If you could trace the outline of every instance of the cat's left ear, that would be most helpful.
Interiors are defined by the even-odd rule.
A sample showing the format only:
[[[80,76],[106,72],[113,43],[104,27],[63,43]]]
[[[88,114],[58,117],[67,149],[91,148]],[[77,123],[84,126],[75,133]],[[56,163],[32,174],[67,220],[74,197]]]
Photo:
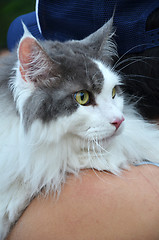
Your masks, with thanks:
[[[96,57],[104,61],[108,61],[114,57],[115,56],[117,56],[117,50],[116,45],[114,41],[113,37],[115,33],[115,29],[113,25],[113,16],[109,21],[105,23],[102,27],[95,32],[90,35],[81,41],[81,42],[88,50],[91,54],[91,55]]]
[[[58,64],[51,59],[50,58],[42,47],[39,43],[30,33],[26,28],[24,25],[24,35],[21,40],[19,44],[18,52],[19,66],[20,73],[23,80],[27,82],[34,82],[39,83],[46,84],[52,72],[52,76],[56,75]]]

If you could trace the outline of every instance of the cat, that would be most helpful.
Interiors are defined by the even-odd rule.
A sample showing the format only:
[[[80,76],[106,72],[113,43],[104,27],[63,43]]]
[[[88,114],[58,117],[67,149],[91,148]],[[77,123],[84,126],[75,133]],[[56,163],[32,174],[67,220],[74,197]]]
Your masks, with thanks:
[[[159,162],[159,132],[156,125],[145,121],[135,108],[134,104],[130,104],[121,89],[122,83],[122,78],[113,68],[113,58],[117,55],[116,46],[113,39],[114,33],[113,21],[111,18],[104,26],[84,39],[79,41],[75,40],[67,41],[63,43],[55,41],[39,41],[32,36],[24,25],[24,34],[21,39],[16,50],[8,56],[2,59],[0,63],[0,183],[0,240],[4,239],[25,208],[29,205],[30,201],[44,188],[46,193],[52,191],[60,193],[60,187],[65,181],[68,173],[77,174],[83,168],[94,168],[98,170],[106,170],[118,175],[122,169],[127,169],[129,165],[139,163],[145,159]]]

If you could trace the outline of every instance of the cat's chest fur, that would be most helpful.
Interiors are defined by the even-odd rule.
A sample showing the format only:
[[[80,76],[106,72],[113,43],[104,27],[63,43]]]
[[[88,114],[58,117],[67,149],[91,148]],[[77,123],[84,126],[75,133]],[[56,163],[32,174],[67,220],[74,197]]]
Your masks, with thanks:
[[[0,86],[0,177],[1,184],[0,189],[0,240],[4,239],[11,227],[31,200],[35,196],[45,187],[46,194],[51,190],[60,192],[60,185],[65,182],[67,173],[77,174],[82,168],[95,168],[99,170],[105,170],[118,174],[121,168],[127,168],[129,164],[138,163],[145,159],[159,162],[159,133],[155,126],[144,121],[135,110],[132,105],[128,105],[120,89],[121,79],[111,68],[111,60],[115,53],[115,46],[112,40],[112,19],[99,30],[82,41],[71,41],[64,43],[46,41],[40,43],[28,33],[26,29],[17,49],[16,58],[10,57],[1,63]]]

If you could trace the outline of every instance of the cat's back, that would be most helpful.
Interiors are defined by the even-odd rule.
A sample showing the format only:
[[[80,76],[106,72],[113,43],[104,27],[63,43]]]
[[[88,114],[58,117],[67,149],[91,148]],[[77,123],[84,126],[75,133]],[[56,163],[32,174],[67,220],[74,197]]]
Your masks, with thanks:
[[[8,53],[7,55],[0,57],[0,87],[7,84],[11,76],[13,76],[15,74],[13,69],[17,61],[17,59],[16,52],[11,52],[13,53]],[[1,87],[0,90],[1,92]]]
[[[11,89],[10,83],[10,79],[14,77],[15,77],[15,71],[14,67],[16,66],[17,59],[16,52],[12,52],[5,56],[1,57],[0,58],[0,113],[4,115],[6,111],[7,112],[9,111],[15,112],[15,105]]]

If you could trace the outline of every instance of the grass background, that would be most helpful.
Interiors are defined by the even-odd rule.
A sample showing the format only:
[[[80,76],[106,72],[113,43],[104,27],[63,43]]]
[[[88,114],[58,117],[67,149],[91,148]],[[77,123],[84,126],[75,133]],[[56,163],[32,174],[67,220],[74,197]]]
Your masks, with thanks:
[[[0,51],[7,48],[7,32],[10,25],[13,20],[17,17],[24,14],[34,11],[35,7],[35,0],[0,0]]]

